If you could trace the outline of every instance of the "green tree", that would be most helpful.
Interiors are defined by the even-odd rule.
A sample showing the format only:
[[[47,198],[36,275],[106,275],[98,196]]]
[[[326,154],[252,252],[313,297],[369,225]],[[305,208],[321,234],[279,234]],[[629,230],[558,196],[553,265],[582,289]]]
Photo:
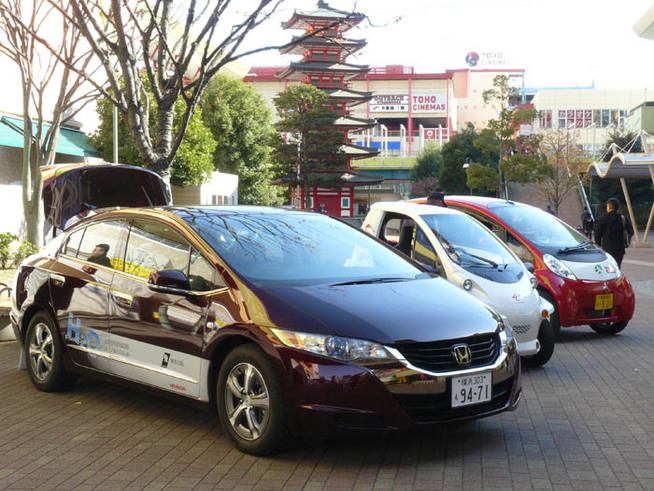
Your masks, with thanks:
[[[440,186],[443,191],[450,194],[459,193],[468,193],[466,169],[462,166],[467,163],[476,162],[485,165],[490,165],[493,160],[494,155],[493,153],[494,149],[480,144],[485,139],[482,135],[476,131],[473,125],[469,123],[467,126],[454,135],[442,147],[443,163],[440,175]]]
[[[204,125],[202,118],[202,112],[198,107],[188,124],[184,139],[173,161],[170,180],[172,184],[179,186],[197,185],[207,181],[214,168],[212,155],[217,142],[212,138],[210,130]],[[98,100],[96,110],[100,120],[100,124],[91,139],[105,161],[113,161],[113,105],[109,99],[103,98]],[[138,166],[144,166],[139,152],[130,135],[121,115],[119,113],[118,138],[118,158],[120,163]],[[184,100],[179,100],[175,108],[175,120],[182,118],[185,111],[185,104]],[[157,132],[156,121],[153,110],[150,114],[149,124],[151,132]]]
[[[493,134],[497,143],[499,168],[498,177],[498,187],[501,194],[508,182],[540,182],[548,171],[545,165],[545,160],[538,150],[540,135],[516,136],[521,124],[531,124],[538,116],[538,111],[530,107],[511,107],[510,102],[515,98],[517,90],[510,86],[506,75],[497,75],[493,80],[493,87],[483,92],[482,96],[485,103],[490,104],[498,111],[498,118],[489,120],[487,130]]]
[[[209,84],[200,104],[204,124],[210,129],[217,144],[213,156],[214,167],[222,171],[239,175],[239,202],[244,204],[263,205],[278,205],[282,203],[280,195],[284,190],[272,185],[273,171],[270,163],[272,152],[272,144],[275,132],[272,122],[272,114],[263,96],[250,85],[232,77],[219,74]]]
[[[467,185],[471,190],[490,191],[494,191],[497,189],[498,177],[498,171],[491,165],[486,165],[476,162],[471,162],[467,171]]]
[[[344,167],[346,162],[344,153],[340,150],[344,140],[343,132],[330,129],[337,116],[327,105],[330,99],[325,92],[309,84],[292,85],[278,94],[274,101],[280,119],[276,125],[278,130],[289,135],[288,141],[278,140],[277,157],[281,170],[285,175],[288,185],[300,185],[304,191],[306,209],[310,208],[310,196],[309,189],[314,186],[333,187],[339,185],[334,179],[335,174],[330,171]]]
[[[442,168],[443,160],[441,149],[432,145],[427,145],[420,153],[417,157],[417,162],[411,172],[411,196],[416,197],[425,196],[438,188],[438,179]]]

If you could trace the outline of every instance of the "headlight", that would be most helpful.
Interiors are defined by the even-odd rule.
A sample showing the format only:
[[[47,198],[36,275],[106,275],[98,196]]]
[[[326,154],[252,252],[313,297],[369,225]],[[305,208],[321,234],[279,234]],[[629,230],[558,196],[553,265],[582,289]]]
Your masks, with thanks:
[[[299,332],[294,332],[271,328],[272,333],[286,346],[324,356],[346,362],[363,363],[367,361],[389,361],[395,359],[382,345],[368,341],[356,339],[321,335]]]
[[[532,288],[535,289],[537,289],[538,285],[538,281],[536,277],[532,276],[530,279],[530,283]]]
[[[469,291],[472,289],[473,285],[473,284],[472,280],[468,279],[466,279],[465,281],[464,279],[463,286],[464,290]]]
[[[621,273],[620,269],[617,263],[613,257],[609,254],[607,252],[606,256],[609,263],[612,267],[611,270],[607,271],[608,273],[617,275],[616,278],[620,278],[622,276]]]
[[[543,259],[547,267],[553,272],[557,275],[568,279],[575,280],[577,279],[573,272],[559,260],[553,256],[549,254],[544,254]]]
[[[506,347],[513,339],[513,335],[511,330],[505,323],[500,323],[498,330],[498,332],[502,347]]]

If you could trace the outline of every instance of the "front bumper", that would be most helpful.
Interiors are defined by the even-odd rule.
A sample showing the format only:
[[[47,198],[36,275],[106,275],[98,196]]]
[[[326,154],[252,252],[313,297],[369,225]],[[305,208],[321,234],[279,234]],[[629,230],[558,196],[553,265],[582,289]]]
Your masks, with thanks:
[[[521,397],[520,362],[515,342],[511,341],[506,347],[500,348],[500,353],[493,363],[482,367],[439,373],[432,373],[413,366],[405,360],[398,366],[381,369],[369,370],[363,367],[338,362],[287,348],[280,348],[280,354],[287,371],[286,390],[289,406],[289,423],[295,433],[323,437],[355,430],[403,430],[433,424],[485,417],[516,408]],[[456,408],[451,407],[451,379],[456,376],[476,374],[490,371],[492,375],[492,396],[490,401]]]
[[[559,311],[559,318],[561,326],[571,326],[613,322],[629,321],[633,316],[635,305],[635,298],[631,284],[625,277],[612,280],[600,281],[570,280],[557,277],[551,279],[550,284],[551,291],[557,302]],[[595,310],[596,295],[613,293],[613,308],[604,310]]]

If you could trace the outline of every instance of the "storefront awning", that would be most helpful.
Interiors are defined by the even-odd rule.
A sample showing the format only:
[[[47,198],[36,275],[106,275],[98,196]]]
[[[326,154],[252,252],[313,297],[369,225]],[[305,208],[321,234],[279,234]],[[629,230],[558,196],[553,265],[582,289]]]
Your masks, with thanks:
[[[80,131],[68,128],[61,128],[58,140],[57,149],[57,153],[66,155],[99,157],[100,155],[93,146],[86,134]],[[2,116],[0,120],[0,146],[5,146],[17,148],[24,148],[23,132],[24,124],[23,119],[6,116]],[[44,132],[49,129],[50,125],[44,124]],[[33,123],[33,131],[36,131],[36,123]]]
[[[650,170],[650,166],[654,165],[654,157],[640,154],[632,154],[616,153],[611,158],[609,162],[593,162],[588,166],[587,173],[591,176],[597,176],[601,178],[643,178],[648,179],[651,177]]]

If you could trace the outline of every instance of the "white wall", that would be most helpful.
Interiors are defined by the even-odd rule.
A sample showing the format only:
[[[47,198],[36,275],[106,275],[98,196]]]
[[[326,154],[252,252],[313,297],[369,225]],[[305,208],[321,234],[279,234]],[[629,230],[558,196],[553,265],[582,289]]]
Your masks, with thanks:
[[[199,186],[188,186],[183,188],[179,187],[171,186],[173,200],[173,204],[181,206],[208,205],[234,205],[238,204],[238,176],[236,175],[214,171],[210,181]]]
[[[23,211],[22,200],[22,185],[18,184],[0,184],[0,210],[4,210],[0,215],[0,232],[8,232],[19,235],[24,231]]]

